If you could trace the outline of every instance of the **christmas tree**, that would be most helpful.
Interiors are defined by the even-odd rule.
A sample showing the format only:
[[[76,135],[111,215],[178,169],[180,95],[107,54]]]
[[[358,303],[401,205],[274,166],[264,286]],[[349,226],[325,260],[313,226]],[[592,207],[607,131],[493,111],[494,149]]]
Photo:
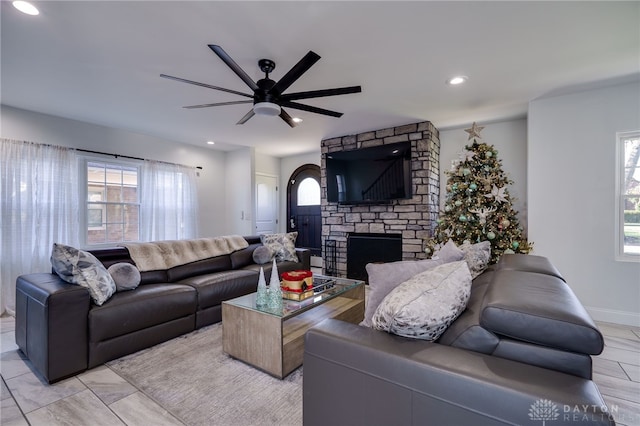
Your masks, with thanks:
[[[425,251],[431,254],[450,239],[460,246],[466,241],[473,243],[490,241],[492,250],[491,263],[495,263],[503,253],[529,253],[532,247],[519,224],[517,213],[513,208],[507,186],[513,183],[502,170],[502,162],[498,158],[498,152],[493,146],[478,142],[482,128],[474,122],[471,128],[465,130],[473,141],[472,145],[467,145],[454,162],[450,171],[444,172],[448,177],[446,188],[446,198],[443,212],[441,211],[433,237],[427,244]]]

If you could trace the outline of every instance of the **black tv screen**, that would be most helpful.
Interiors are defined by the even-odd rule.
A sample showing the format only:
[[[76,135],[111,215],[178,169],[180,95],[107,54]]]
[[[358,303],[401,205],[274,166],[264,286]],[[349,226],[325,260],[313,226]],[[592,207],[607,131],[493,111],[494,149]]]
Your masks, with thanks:
[[[327,201],[348,204],[384,203],[397,199],[407,199],[412,197],[411,164],[411,142],[402,142],[354,150],[326,153]]]

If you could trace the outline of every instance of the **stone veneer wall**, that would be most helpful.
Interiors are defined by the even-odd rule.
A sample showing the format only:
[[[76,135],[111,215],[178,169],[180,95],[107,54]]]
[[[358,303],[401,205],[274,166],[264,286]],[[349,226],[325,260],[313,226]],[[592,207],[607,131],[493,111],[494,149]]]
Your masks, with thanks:
[[[424,252],[424,243],[430,236],[438,216],[439,202],[439,155],[440,149],[439,132],[430,121],[416,123],[341,137],[322,140],[321,145],[322,242],[323,252],[323,259],[325,259],[325,240],[334,240],[336,247],[336,270],[338,276],[345,277],[347,270],[347,238],[349,233],[391,233],[402,234],[402,255],[404,260],[427,258]],[[350,150],[411,140],[412,162],[412,182],[413,198],[404,200],[395,200],[388,204],[356,205],[341,205],[327,202],[326,169],[326,153]]]

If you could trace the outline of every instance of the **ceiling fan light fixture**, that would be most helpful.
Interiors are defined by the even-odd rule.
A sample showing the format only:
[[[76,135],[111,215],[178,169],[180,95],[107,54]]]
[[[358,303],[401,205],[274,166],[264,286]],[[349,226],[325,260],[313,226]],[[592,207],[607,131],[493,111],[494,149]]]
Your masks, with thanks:
[[[254,113],[258,115],[272,116],[276,116],[280,114],[281,110],[280,106],[274,103],[268,102],[259,102],[254,104],[253,109]]]
[[[465,83],[468,79],[468,77],[467,76],[459,75],[460,76],[455,76],[447,80],[446,83],[449,85],[459,85]]]
[[[17,0],[19,1],[13,1],[13,6],[20,11],[26,14],[34,16],[39,14],[39,10],[33,5],[26,1]]]

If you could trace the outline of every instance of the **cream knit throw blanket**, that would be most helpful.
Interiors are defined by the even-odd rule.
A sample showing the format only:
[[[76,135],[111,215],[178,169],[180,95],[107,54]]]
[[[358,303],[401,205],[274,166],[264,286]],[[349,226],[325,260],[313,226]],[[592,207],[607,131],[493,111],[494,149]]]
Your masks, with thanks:
[[[212,257],[224,255],[248,247],[248,243],[242,236],[232,235],[209,238],[204,238],[188,240],[181,240],[120,244],[127,248],[133,261],[141,272],[157,270],[165,270],[177,266]]]

